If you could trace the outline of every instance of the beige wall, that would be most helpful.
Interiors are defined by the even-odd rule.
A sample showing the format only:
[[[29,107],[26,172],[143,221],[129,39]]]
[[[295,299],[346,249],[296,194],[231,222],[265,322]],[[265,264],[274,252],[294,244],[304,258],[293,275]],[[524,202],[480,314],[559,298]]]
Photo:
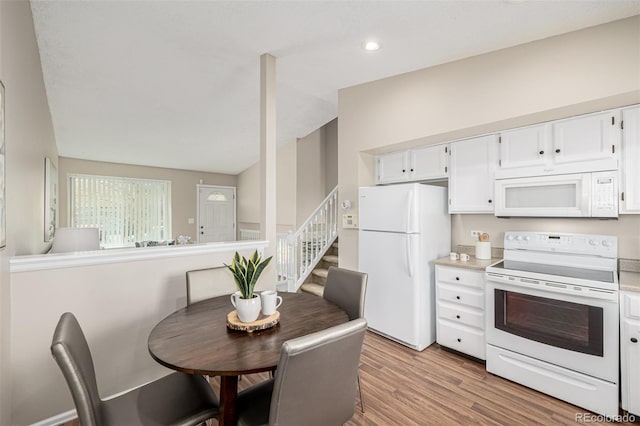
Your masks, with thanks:
[[[174,239],[180,235],[186,235],[191,237],[193,241],[197,241],[197,186],[201,179],[203,184],[236,187],[237,183],[237,177],[233,175],[161,168],[92,161],[60,157],[58,170],[60,183],[60,198],[59,209],[60,227],[68,226],[68,174],[84,174],[165,180],[171,181],[172,221],[172,234]],[[194,224],[188,224],[189,217],[194,219]]]
[[[296,224],[298,228],[315,210],[328,194],[337,184],[338,171],[337,166],[338,150],[337,139],[337,119],[335,119],[305,137],[298,139],[297,146],[297,160]]]
[[[294,141],[278,147],[276,162],[276,182],[277,212],[276,216],[277,232],[286,232],[295,227],[296,203],[296,142]],[[256,163],[238,175],[238,187],[237,191],[238,209],[238,229],[259,229],[260,215],[260,164]]]
[[[7,245],[0,252],[0,424],[9,425],[11,413],[10,404],[11,393],[10,366],[10,301],[11,295],[8,268],[9,258],[16,254],[33,253],[44,253],[49,247],[44,241],[44,158],[49,156],[55,165],[58,161],[53,129],[45,91],[29,2],[25,0],[15,1],[0,1],[0,77],[6,89],[5,117],[6,161]]]
[[[297,174],[296,179],[297,183],[296,194],[296,227],[299,227],[317,207],[326,195],[325,153],[324,134],[324,128],[321,128],[304,137],[297,140]]]
[[[338,177],[337,165],[338,147],[337,118],[303,138],[278,147],[277,156],[277,195],[277,231],[281,233],[294,230],[301,225],[333,188],[337,185]],[[260,197],[258,182],[260,178],[259,163],[256,163],[238,175],[238,229],[259,229]]]
[[[338,119],[336,118],[325,125],[325,172],[326,192],[329,192],[338,185]]]
[[[357,200],[358,186],[374,184],[372,152],[380,152],[421,143],[435,143],[507,128],[640,102],[640,16],[622,20],[386,79],[341,90],[339,94],[339,173],[340,199]],[[529,221],[495,219],[491,216],[474,215],[453,217],[453,245],[468,242],[466,235],[471,227],[486,227],[498,240],[502,232],[518,226],[552,228],[562,227],[566,232],[583,232],[600,231],[620,237],[621,257],[640,257],[634,239],[640,229],[640,217],[629,217],[616,221],[540,219]],[[340,229],[340,266],[358,268],[358,236],[356,230]],[[358,211],[356,202],[353,211]]]

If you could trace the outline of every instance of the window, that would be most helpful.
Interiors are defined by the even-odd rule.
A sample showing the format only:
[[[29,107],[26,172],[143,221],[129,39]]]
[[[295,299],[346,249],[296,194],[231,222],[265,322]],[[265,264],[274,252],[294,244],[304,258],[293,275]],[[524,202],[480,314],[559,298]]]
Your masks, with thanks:
[[[136,241],[164,241],[171,238],[171,182],[167,181],[86,175],[69,175],[69,222],[71,227],[95,227],[99,229],[101,247],[107,248],[135,246]]]

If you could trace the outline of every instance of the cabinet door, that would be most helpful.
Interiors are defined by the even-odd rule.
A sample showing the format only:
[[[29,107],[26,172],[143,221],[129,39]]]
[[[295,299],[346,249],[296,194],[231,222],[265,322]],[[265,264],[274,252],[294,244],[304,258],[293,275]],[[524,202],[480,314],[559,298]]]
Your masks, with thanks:
[[[548,147],[549,143],[550,128],[547,124],[543,124],[505,131],[500,133],[500,169],[509,169],[533,166],[540,166],[551,161],[551,154]]]
[[[621,328],[621,350],[622,408],[634,414],[640,415],[640,321],[623,318]]]
[[[449,190],[449,213],[494,213],[494,173],[497,166],[498,136],[493,134],[487,136],[450,143],[450,156],[451,160],[450,167]]]
[[[558,121],[551,123],[553,142],[552,146],[554,162],[559,164],[584,161],[613,159],[617,158],[616,150],[620,147],[620,110],[603,112],[570,119]]]
[[[448,145],[439,145],[437,146],[430,146],[422,148],[410,150],[410,167],[409,176],[412,181],[447,178]]]
[[[408,173],[407,172],[407,151],[401,151],[392,153],[380,155],[377,158],[377,183],[381,184],[386,183],[398,182],[407,180]]]
[[[640,214],[640,110],[640,106],[636,106],[629,108],[623,109],[622,114],[623,126],[621,147],[620,162],[621,181],[620,184],[620,213],[633,213]]]

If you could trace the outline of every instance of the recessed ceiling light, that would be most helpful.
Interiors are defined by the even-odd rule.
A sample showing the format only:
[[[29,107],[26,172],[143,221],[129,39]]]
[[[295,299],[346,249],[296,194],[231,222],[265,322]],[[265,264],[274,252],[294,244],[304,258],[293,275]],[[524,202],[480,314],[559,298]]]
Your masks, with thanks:
[[[370,51],[375,51],[380,49],[380,43],[376,41],[367,41],[363,46],[365,50]]]

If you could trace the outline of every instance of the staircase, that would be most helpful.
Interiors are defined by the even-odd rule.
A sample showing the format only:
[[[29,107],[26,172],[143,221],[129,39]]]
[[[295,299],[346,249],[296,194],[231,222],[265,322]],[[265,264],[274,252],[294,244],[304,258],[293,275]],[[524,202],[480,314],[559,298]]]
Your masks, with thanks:
[[[313,280],[320,279],[323,272],[314,272],[315,268],[320,264],[322,269],[328,270],[327,264],[332,260],[337,264],[337,254],[330,254],[334,250],[333,243],[337,240],[338,220],[339,216],[337,203],[338,189],[336,186],[295,233],[290,231],[287,235],[279,236],[276,242],[276,265],[277,287],[279,291],[297,292],[312,274],[313,271],[316,275]]]
[[[321,260],[312,271],[300,288],[299,291],[316,295],[322,297],[323,294],[329,267],[333,266],[338,267],[338,240],[335,241]]]

